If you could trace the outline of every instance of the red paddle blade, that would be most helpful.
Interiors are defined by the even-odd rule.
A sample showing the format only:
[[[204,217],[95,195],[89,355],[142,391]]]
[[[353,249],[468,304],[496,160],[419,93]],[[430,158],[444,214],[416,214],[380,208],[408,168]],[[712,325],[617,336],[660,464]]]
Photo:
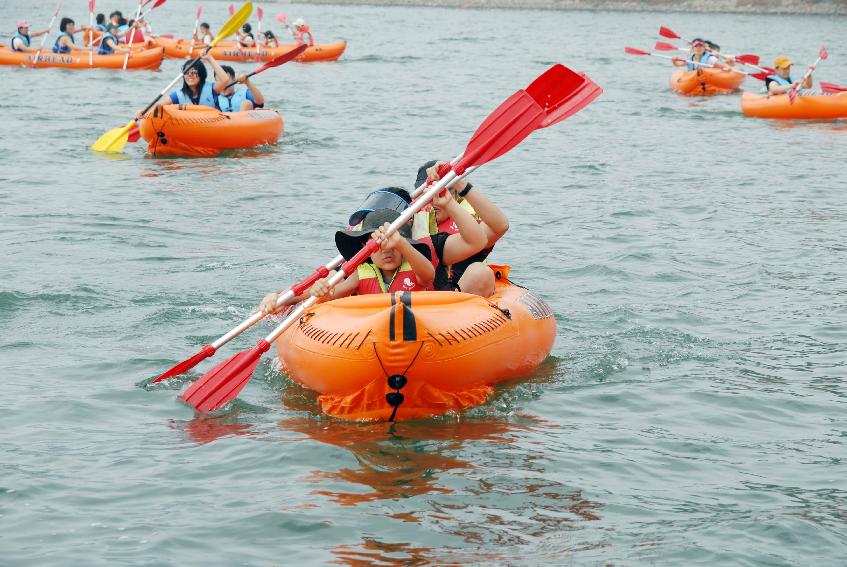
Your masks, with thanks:
[[[89,13],[94,12],[95,8],[95,4],[96,0],[89,0]]]
[[[758,55],[750,54],[742,54],[735,57],[736,61],[741,63],[753,65],[758,66],[760,62],[760,58]]]
[[[283,24],[284,26],[287,22],[287,16],[283,13],[280,13],[276,14],[276,20]]]
[[[215,354],[216,350],[211,344],[207,344],[199,351],[190,358],[179,363],[171,368],[150,383],[153,384],[184,373],[191,369],[203,360]]]
[[[258,7],[257,10],[257,14],[258,20],[262,20],[263,18],[263,9],[260,7]]]
[[[822,60],[826,60],[828,57],[828,53],[825,47],[821,47],[819,53],[819,58]]]
[[[262,355],[270,348],[270,344],[262,338],[254,348],[239,353],[209,371],[182,394],[180,398],[200,412],[215,411],[238,396],[252,375]]]
[[[819,82],[820,86],[822,90],[825,94],[833,94],[843,92],[847,92],[847,87],[842,87],[832,83],[826,82]]]
[[[659,31],[659,35],[666,38],[675,39],[683,39],[670,29],[664,26],[660,26]]]
[[[575,114],[589,104],[602,93],[602,89],[582,73],[577,73],[560,64],[556,64],[532,82],[525,90],[545,112],[545,117],[539,126],[545,128],[561,121]]]
[[[266,63],[256,71],[257,73],[273,67],[276,67],[294,59],[301,54],[308,48],[308,44],[302,44],[286,53],[281,55]]]
[[[202,12],[202,5],[198,5],[198,8],[196,14],[196,19],[200,19]]]
[[[151,10],[152,10],[160,6],[166,2],[166,0],[157,0],[157,2],[152,6]]]
[[[629,47],[625,47],[625,53],[633,55],[652,55],[649,52]]]
[[[662,42],[656,42],[654,49],[658,51],[677,51],[678,47],[670,43]]]
[[[765,72],[756,72],[758,73],[753,73],[749,76],[751,76],[756,79],[763,81],[765,81],[769,73]]]
[[[140,129],[137,124],[128,132],[128,142],[133,143],[137,142],[140,138]]]
[[[469,141],[462,158],[452,169],[460,176],[467,167],[482,165],[508,152],[535,130],[541,127],[541,122],[545,116],[544,110],[526,91],[520,90],[503,102],[479,127]]]
[[[232,16],[233,16],[235,11],[234,6],[233,4],[229,4],[228,9],[229,15]]]

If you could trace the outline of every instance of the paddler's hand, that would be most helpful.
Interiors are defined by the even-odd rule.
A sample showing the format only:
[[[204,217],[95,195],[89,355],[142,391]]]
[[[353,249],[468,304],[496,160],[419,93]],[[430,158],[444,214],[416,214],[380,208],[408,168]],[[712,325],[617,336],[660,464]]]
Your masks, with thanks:
[[[401,237],[397,231],[394,231],[390,236],[386,236],[390,224],[386,222],[385,224],[372,232],[372,237],[376,242],[380,244],[381,249],[386,250],[394,249],[399,243]]]
[[[685,61],[681,58],[677,57],[673,57],[672,60],[673,63],[677,65],[680,65],[685,63]]]
[[[433,206],[445,210],[449,207],[451,203],[455,202],[452,192],[448,190],[449,191],[443,191],[433,197],[432,202]]]
[[[248,79],[246,75],[242,73],[236,78],[236,82],[241,83],[239,84],[244,84],[248,82]]]
[[[816,69],[815,65],[809,65],[807,69],[807,71],[811,73],[812,72]]]
[[[255,311],[260,312],[267,314],[275,314],[278,310],[277,306],[276,306],[278,298],[280,294],[277,292],[271,292],[265,296]]]
[[[438,170],[445,164],[449,162],[441,161],[437,161],[435,165],[427,169],[427,174],[428,180],[432,180],[433,183],[439,180]],[[459,180],[448,186],[451,192],[457,193],[461,191],[466,187],[468,182],[465,180]]]
[[[318,280],[313,284],[308,293],[312,296],[316,297],[321,301],[325,300],[332,290],[328,283],[328,278],[323,278]]]

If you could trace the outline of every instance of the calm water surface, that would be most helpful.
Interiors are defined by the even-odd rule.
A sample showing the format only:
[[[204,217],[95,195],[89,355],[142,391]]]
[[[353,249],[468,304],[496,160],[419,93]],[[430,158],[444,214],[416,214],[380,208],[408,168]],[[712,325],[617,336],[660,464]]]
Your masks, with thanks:
[[[846,348],[847,344],[847,210],[845,196],[846,123],[776,123],[743,118],[737,96],[687,100],[667,90],[670,68],[657,60],[624,57],[623,46],[650,48],[662,23],[687,36],[705,35],[734,52],[758,52],[768,61],[783,50],[798,63],[808,63],[823,43],[831,54],[818,73],[823,79],[847,84],[845,18],[720,15],[590,13],[313,6],[265,5],[266,21],[278,11],[308,19],[320,40],[349,39],[345,58],[335,64],[287,65],[256,80],[286,121],[286,134],[277,148],[212,159],[149,159],[138,144],[118,156],[93,155],[86,147],[103,132],[125,122],[178,72],[179,61],[167,60],[161,73],[77,72],[2,68],[0,160],[0,384],[0,565],[326,564],[843,565],[847,556]],[[559,126],[537,133],[513,152],[477,172],[473,180],[509,212],[512,227],[494,257],[514,266],[514,279],[543,295],[557,313],[559,332],[552,356],[534,376],[500,388],[492,401],[461,416],[391,426],[340,423],[322,416],[313,394],[293,384],[266,359],[233,408],[216,419],[202,419],[175,398],[183,383],[147,390],[139,384],[240,322],[266,291],[283,287],[335,254],[331,234],[368,191],[389,184],[411,185],[417,167],[429,158],[454,156],[493,107],[556,61],[589,73],[606,91],[594,105]],[[154,21],[159,31],[186,35],[193,25],[194,2],[170,0]],[[0,27],[9,32],[20,16],[44,26],[52,6],[0,0]],[[271,329],[267,323],[225,348],[217,360],[245,348]],[[217,28],[226,18],[226,2],[203,2],[204,16]],[[81,1],[72,16],[86,20]]]

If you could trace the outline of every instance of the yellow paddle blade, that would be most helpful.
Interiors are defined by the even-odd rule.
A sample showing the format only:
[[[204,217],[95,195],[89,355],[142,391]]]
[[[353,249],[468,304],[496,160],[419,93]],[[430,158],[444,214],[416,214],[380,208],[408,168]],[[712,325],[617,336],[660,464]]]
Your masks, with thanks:
[[[136,122],[135,118],[122,127],[113,129],[104,134],[91,146],[91,150],[99,152],[118,153],[122,151],[128,140],[128,134]]]
[[[210,47],[213,47],[222,40],[234,35],[239,28],[247,21],[252,13],[253,7],[252,2],[248,1],[236,12],[233,15],[225,25],[221,27],[217,35],[210,44]]]

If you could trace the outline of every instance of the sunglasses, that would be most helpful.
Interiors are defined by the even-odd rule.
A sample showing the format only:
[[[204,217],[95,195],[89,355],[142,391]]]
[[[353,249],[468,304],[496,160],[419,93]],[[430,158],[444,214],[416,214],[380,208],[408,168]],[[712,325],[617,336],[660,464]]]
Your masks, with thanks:
[[[182,74],[186,77],[193,76],[199,76],[198,70],[192,69]]]

